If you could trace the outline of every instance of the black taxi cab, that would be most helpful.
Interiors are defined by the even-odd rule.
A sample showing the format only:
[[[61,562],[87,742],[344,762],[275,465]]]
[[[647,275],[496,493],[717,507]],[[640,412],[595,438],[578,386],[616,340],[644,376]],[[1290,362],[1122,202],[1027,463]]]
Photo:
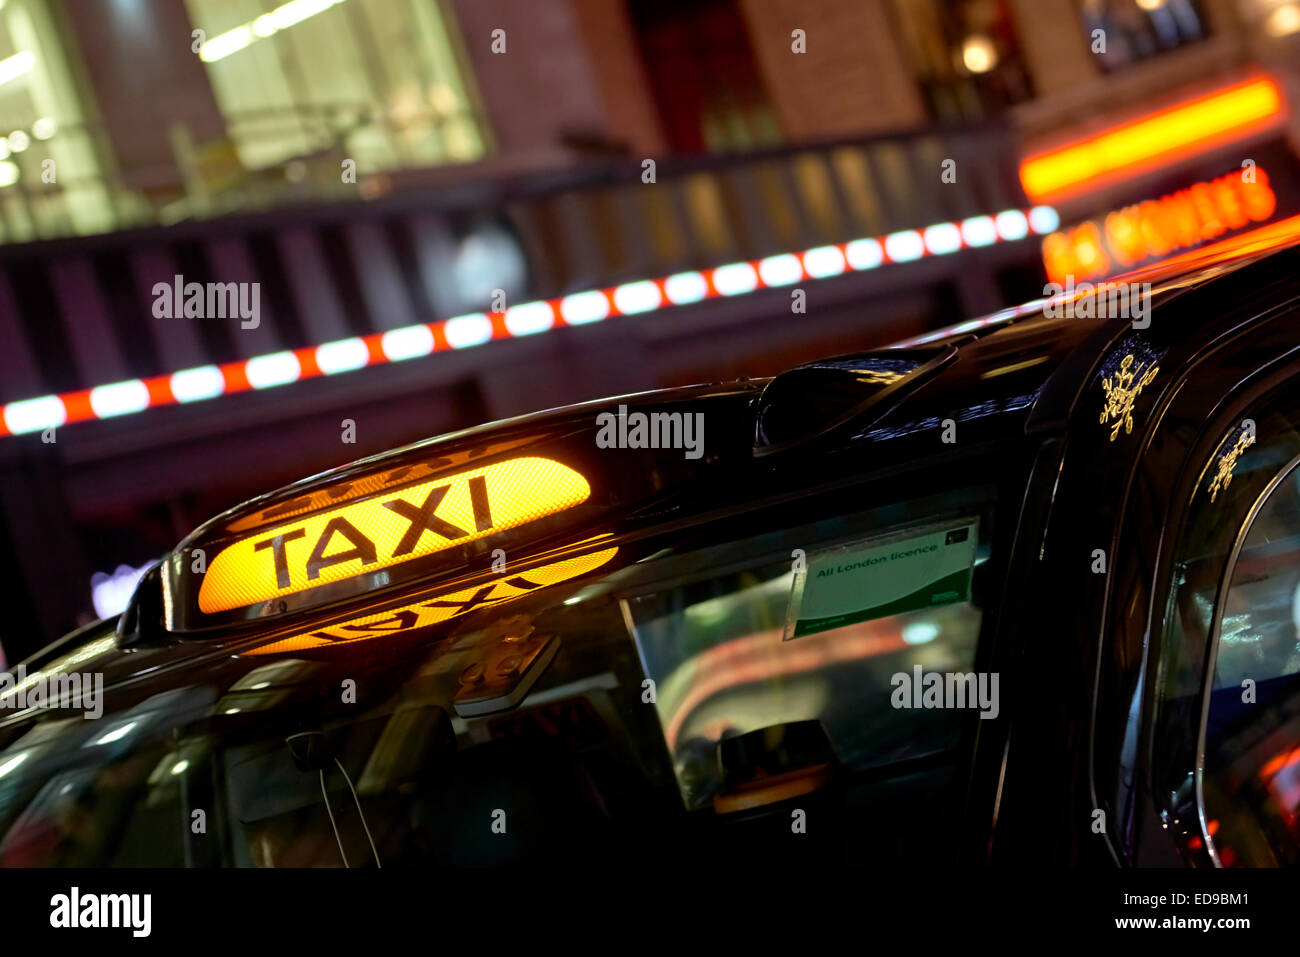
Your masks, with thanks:
[[[1123,277],[1135,308],[1115,311],[1106,287],[1041,301],[875,351],[806,364],[773,377],[615,398],[483,426],[365,459],[264,495],[202,524],[144,576],[126,612],[73,633],[20,665],[0,711],[0,865],[13,866],[488,867],[529,861],[772,862],[1251,866],[1300,863],[1300,252],[1289,237],[1259,238]]]

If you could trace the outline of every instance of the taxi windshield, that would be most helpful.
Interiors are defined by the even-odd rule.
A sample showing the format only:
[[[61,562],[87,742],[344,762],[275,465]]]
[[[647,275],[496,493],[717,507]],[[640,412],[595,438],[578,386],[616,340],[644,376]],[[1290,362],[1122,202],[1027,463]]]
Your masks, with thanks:
[[[150,695],[127,687],[110,694],[102,722],[47,715],[33,726],[0,726],[0,863],[5,865],[486,866],[550,856],[599,857],[646,847],[647,833],[668,847],[869,858],[906,852],[878,832],[880,816],[927,817],[931,826],[897,829],[911,840],[942,843],[956,788],[959,745],[978,709],[996,714],[996,691],[957,681],[970,700],[964,710],[921,701],[921,672],[971,677],[988,588],[994,493],[965,490],[863,511],[849,496],[826,500],[813,514],[802,502],[623,547],[600,546],[558,571],[503,572],[504,595],[476,590],[424,602],[421,621],[391,609],[363,618],[352,632],[319,628],[312,642],[209,660],[178,675],[170,691]],[[791,845],[801,825],[810,838]]]

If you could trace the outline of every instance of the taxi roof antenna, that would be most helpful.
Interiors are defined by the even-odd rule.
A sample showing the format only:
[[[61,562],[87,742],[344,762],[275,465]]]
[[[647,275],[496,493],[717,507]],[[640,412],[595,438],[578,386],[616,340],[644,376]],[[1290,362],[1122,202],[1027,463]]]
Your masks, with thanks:
[[[296,732],[284,739],[289,748],[295,764],[302,771],[317,770],[319,777],[323,799],[345,869],[350,867],[333,812],[325,783],[325,770],[332,761],[343,776],[353,797],[377,867],[383,868],[356,791],[346,770],[334,752],[323,731]]]

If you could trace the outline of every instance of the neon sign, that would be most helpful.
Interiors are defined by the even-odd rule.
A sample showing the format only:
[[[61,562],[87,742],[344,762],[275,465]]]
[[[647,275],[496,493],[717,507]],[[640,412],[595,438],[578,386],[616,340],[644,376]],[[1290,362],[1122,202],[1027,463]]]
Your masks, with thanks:
[[[1277,199],[1264,168],[1251,167],[1154,199],[1134,204],[1045,237],[1041,247],[1048,280],[1064,284],[1071,275],[1076,281],[1104,277],[1112,272],[1204,243],[1270,218],[1277,208]]]

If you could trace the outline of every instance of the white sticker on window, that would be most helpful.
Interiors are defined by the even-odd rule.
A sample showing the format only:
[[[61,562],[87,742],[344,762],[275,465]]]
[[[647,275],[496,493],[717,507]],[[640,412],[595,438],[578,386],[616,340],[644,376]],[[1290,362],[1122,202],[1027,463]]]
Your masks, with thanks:
[[[968,600],[978,538],[978,519],[961,519],[809,554],[806,570],[795,575],[784,635],[785,641],[860,622]]]

